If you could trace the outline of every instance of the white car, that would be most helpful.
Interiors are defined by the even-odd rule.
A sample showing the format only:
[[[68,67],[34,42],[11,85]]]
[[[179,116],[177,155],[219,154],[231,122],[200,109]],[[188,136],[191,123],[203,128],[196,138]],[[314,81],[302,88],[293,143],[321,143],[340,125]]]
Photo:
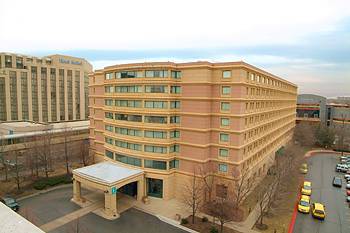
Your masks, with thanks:
[[[349,179],[350,178],[350,174],[345,174],[344,177],[345,179]]]
[[[346,185],[346,189],[350,189],[350,183],[347,183]]]

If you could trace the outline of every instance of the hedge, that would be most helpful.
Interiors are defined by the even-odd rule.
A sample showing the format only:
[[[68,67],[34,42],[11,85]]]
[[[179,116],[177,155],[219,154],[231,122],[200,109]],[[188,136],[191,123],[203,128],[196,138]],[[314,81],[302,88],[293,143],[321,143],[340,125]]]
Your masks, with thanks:
[[[65,184],[72,183],[72,178],[69,176],[63,175],[65,176],[57,176],[53,177],[45,178],[35,181],[33,187],[38,190],[42,190],[48,187],[55,186],[61,184]]]

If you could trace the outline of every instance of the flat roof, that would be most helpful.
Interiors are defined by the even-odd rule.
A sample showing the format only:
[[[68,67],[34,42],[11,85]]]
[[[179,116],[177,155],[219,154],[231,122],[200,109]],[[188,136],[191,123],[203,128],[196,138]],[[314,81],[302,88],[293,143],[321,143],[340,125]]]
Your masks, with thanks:
[[[99,163],[84,167],[73,170],[73,173],[79,175],[95,180],[112,185],[113,184],[123,180],[127,178],[142,174],[144,173],[142,170],[124,167],[116,163],[110,162],[102,162],[100,163]]]
[[[40,229],[20,215],[15,212],[0,202],[0,232],[13,233],[46,233]]]

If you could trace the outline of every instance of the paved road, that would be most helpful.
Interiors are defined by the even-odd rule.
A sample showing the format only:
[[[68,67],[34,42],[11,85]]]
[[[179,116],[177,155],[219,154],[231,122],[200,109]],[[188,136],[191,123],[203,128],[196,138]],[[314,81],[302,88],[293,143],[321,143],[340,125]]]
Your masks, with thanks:
[[[294,233],[350,233],[350,209],[346,203],[345,182],[343,173],[339,173],[335,172],[335,166],[339,160],[337,156],[329,154],[319,154],[308,159],[309,171],[304,180],[310,180],[312,183],[312,189],[311,202],[320,202],[325,204],[326,214],[326,219],[322,221],[312,218],[311,214],[304,214],[298,213],[294,228]],[[332,186],[332,181],[334,176],[340,176],[343,180],[343,187],[340,189]]]
[[[92,213],[90,213],[78,219],[80,231],[80,233],[141,233],[186,233],[186,232],[159,220],[158,218],[135,209],[129,209],[121,214],[120,218],[112,221],[104,219]],[[22,215],[25,215],[26,209],[29,214],[29,220],[33,222],[38,226],[49,222],[80,209],[80,207],[70,201],[72,194],[72,188],[70,187],[60,189],[51,191],[47,193],[20,201]],[[75,220],[49,232],[50,233],[67,233],[76,232],[77,221]],[[86,190],[82,189],[84,195]]]

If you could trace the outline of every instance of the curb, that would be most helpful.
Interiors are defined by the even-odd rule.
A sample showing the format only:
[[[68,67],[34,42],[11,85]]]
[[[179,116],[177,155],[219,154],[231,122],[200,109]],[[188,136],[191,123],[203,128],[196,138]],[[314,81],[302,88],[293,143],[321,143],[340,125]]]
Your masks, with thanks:
[[[22,197],[16,199],[17,201],[21,201],[32,197],[38,196],[42,194],[48,193],[48,192],[63,188],[66,188],[72,186],[72,184],[63,184],[65,185],[61,185],[47,189],[39,191],[35,193]]]
[[[320,153],[324,153],[322,154],[327,153],[337,154],[340,155],[341,153],[341,152],[330,150],[323,149],[319,149],[317,150],[313,150],[306,152],[307,153],[303,156],[307,158],[313,156],[315,155],[313,154]],[[342,153],[345,155],[350,155],[350,153],[346,152]]]
[[[157,218],[162,221],[168,224],[176,227],[185,231],[192,233],[200,233],[196,231],[181,225],[176,221],[163,216],[157,215],[156,216]]]

